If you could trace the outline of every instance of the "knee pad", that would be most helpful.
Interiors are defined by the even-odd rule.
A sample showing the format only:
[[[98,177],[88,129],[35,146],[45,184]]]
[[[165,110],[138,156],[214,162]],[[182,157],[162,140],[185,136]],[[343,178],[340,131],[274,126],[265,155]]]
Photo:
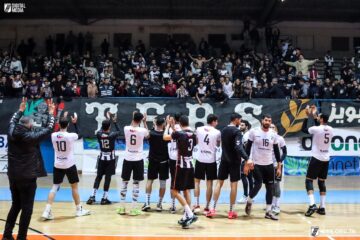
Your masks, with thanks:
[[[313,191],[314,190],[313,187],[313,180],[307,179],[306,179],[305,183],[306,189],[307,191],[311,191],[312,190]]]
[[[318,184],[320,192],[326,192],[326,188],[325,181],[319,180],[318,179]]]
[[[164,189],[165,187],[166,189],[166,180],[160,180],[160,188]]]
[[[60,184],[53,184],[52,189],[51,187],[50,193],[57,193],[55,192],[59,191],[60,187]]]

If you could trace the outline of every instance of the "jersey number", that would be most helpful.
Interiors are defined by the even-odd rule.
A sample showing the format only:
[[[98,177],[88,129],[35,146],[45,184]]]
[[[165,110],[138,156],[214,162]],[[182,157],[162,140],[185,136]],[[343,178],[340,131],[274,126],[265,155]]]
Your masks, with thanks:
[[[107,139],[101,139],[101,142],[102,148],[108,149],[109,147],[109,140]]]
[[[193,139],[188,139],[190,146],[188,147],[188,151],[192,151],[193,149]]]
[[[264,147],[268,147],[269,145],[269,139],[263,139],[263,145]]]
[[[209,139],[208,134],[206,134],[204,140],[204,141],[208,146],[209,144]]]
[[[57,146],[57,150],[60,152],[66,152],[66,142],[64,141],[56,141]]]
[[[136,145],[136,135],[130,135],[130,145]]]
[[[329,143],[330,139],[329,137],[329,133],[325,133],[324,138],[325,138],[324,141],[325,144]]]

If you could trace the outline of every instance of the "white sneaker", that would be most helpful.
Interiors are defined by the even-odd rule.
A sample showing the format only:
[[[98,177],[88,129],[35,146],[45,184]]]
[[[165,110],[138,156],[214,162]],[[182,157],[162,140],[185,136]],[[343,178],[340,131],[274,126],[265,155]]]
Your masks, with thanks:
[[[81,209],[76,211],[76,216],[79,217],[89,215],[92,213],[90,211],[85,209],[82,207],[81,208]]]
[[[272,212],[276,215],[280,214],[281,211],[280,208],[281,207],[275,206],[272,207]]]
[[[244,196],[242,198],[237,200],[237,203],[240,204],[245,204],[247,202],[247,198],[248,197]]]
[[[49,211],[45,210],[42,215],[43,220],[53,220],[54,218],[50,209]]]

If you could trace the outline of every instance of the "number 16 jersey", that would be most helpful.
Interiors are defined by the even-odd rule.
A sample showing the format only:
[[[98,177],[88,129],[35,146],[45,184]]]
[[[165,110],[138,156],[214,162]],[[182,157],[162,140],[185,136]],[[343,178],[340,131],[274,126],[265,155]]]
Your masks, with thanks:
[[[260,128],[254,128],[249,131],[249,141],[252,141],[252,148],[251,150],[253,163],[257,165],[272,165],[273,163],[272,152],[273,154],[273,145],[278,144],[277,141],[277,133],[269,129],[268,131],[264,131]]]
[[[74,142],[79,139],[78,138],[78,134],[74,133],[64,132],[56,132],[51,134],[51,137],[53,146],[55,153],[55,157],[54,166],[59,169],[67,169],[75,165],[74,152],[73,154],[74,146]]]
[[[143,146],[144,138],[148,137],[149,133],[149,131],[145,128],[141,127],[125,126],[124,128],[124,132],[126,144],[125,158],[124,159],[128,161],[139,161],[143,159]]]

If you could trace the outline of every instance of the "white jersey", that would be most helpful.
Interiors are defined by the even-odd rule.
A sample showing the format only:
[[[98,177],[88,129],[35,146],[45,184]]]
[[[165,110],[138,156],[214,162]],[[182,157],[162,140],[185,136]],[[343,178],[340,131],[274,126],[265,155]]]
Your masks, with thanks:
[[[264,131],[260,128],[254,128],[256,129],[251,129],[249,132],[249,141],[252,141],[252,147],[251,151],[252,157],[254,164],[259,165],[268,165],[273,164],[273,160],[272,156],[273,152],[273,145],[278,143],[277,142],[277,134],[273,131],[269,130],[266,132]]]
[[[333,129],[331,126],[325,125],[321,125],[319,126],[313,126],[308,129],[308,132],[313,135],[312,142],[312,148],[311,152],[313,157],[321,161],[329,161],[330,157],[329,150],[331,142],[331,140],[333,136]]]
[[[204,126],[197,128],[195,132],[197,139],[197,145],[198,155],[197,159],[199,162],[208,163],[214,163],[216,160],[216,156],[217,146],[221,139],[221,135],[220,131],[215,128],[211,126]]]
[[[175,162],[178,158],[178,153],[176,140],[171,140],[168,144],[168,151],[170,160],[175,160]],[[174,127],[176,131],[180,131],[181,129],[180,125],[176,123]],[[171,135],[173,131],[170,127],[169,132],[170,136]]]
[[[283,154],[281,149],[285,146],[286,146],[286,144],[285,139],[281,136],[277,134],[277,141],[280,153],[280,156],[282,156],[282,154]],[[275,167],[277,166],[277,162],[276,160],[274,150],[272,156],[273,158],[273,162]]]
[[[55,153],[55,158],[54,165],[56,168],[63,169],[67,169],[75,165],[74,152],[73,154],[74,146],[74,142],[79,139],[78,138],[78,134],[74,133],[64,132],[56,132],[51,134],[51,137],[53,146]]]
[[[138,161],[143,160],[143,148],[144,138],[148,137],[149,133],[149,131],[145,128],[141,127],[125,126],[124,131],[126,146],[125,156],[124,159],[128,161]]]

